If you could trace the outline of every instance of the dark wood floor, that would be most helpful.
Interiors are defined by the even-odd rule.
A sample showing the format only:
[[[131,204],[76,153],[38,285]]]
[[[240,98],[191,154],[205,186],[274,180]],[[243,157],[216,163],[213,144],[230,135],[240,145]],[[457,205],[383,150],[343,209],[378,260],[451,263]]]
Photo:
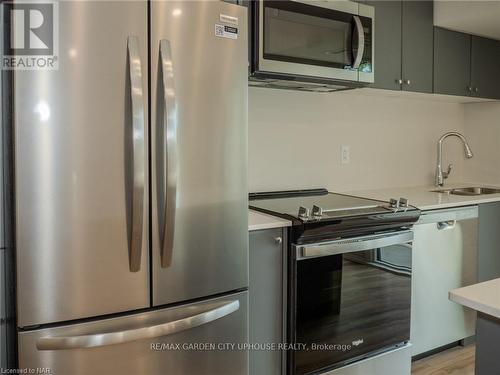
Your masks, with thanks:
[[[417,361],[413,362],[412,367],[412,375],[474,375],[475,345],[469,345],[465,347],[456,347],[434,355]]]

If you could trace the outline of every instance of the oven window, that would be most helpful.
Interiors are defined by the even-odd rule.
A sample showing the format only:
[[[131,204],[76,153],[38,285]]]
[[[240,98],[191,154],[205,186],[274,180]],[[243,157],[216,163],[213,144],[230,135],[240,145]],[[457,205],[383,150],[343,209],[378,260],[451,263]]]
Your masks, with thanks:
[[[293,352],[296,374],[307,374],[320,369],[333,368],[374,353],[409,341],[410,331],[411,287],[411,245],[393,245],[387,247],[339,255],[328,256],[297,261],[296,276],[296,311],[295,342],[306,344],[306,349]]]
[[[285,1],[274,2],[264,2],[264,35],[263,39],[264,47],[264,58],[268,59],[341,68],[349,68],[353,63],[353,43],[357,42],[352,22],[352,15],[327,9]]]

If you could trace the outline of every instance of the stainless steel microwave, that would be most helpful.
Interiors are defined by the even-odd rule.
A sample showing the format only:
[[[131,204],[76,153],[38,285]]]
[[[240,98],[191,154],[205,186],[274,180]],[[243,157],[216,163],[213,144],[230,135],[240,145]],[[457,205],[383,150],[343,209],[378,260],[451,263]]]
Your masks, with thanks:
[[[374,7],[363,4],[341,0],[279,0],[275,1],[255,0],[249,2],[250,34],[250,85],[313,91],[331,91],[365,86],[374,81]]]

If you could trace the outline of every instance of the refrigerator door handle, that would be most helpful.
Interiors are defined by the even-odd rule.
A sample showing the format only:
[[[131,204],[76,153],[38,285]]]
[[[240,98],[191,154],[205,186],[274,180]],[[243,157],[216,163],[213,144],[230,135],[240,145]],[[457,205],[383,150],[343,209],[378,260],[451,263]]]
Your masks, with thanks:
[[[163,97],[163,122],[158,126],[163,126],[163,160],[166,167],[161,171],[157,171],[157,178],[164,178],[164,207],[162,211],[164,216],[163,225],[159,230],[161,253],[161,267],[164,268],[171,266],[174,242],[174,240],[177,188],[177,123],[176,98],[174,84],[174,73],[172,61],[171,46],[168,40],[164,39],[160,41],[160,52],[161,82],[163,89],[162,93]],[[158,202],[163,201],[158,198]]]
[[[139,272],[141,264],[144,210],[145,206],[144,198],[146,162],[145,153],[145,127],[142,71],[141,60],[139,52],[139,39],[135,36],[128,36],[128,50],[130,89],[132,112],[132,129],[133,177],[132,210],[132,231],[130,240],[129,265],[131,272]]]
[[[240,304],[238,300],[233,300],[218,307],[201,313],[177,320],[151,326],[134,329],[111,332],[107,332],[76,336],[56,337],[42,337],[37,340],[36,345],[38,350],[57,350],[78,349],[107,346],[109,345],[129,343],[134,341],[161,337],[170,335],[197,327],[217,320],[239,310]]]

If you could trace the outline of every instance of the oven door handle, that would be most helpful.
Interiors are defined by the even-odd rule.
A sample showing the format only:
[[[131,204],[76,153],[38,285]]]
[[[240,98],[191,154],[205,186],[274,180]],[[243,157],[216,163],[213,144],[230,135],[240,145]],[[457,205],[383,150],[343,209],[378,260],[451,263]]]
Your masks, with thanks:
[[[353,16],[354,23],[358,36],[358,44],[357,53],[354,62],[352,66],[353,69],[359,69],[360,64],[361,64],[364,53],[365,45],[365,37],[362,22],[359,16]]]
[[[297,260],[334,255],[373,249],[394,245],[403,245],[412,242],[413,238],[413,233],[410,229],[406,231],[403,231],[365,236],[348,239],[343,239],[319,243],[300,245],[293,245],[293,247],[296,252]]]

